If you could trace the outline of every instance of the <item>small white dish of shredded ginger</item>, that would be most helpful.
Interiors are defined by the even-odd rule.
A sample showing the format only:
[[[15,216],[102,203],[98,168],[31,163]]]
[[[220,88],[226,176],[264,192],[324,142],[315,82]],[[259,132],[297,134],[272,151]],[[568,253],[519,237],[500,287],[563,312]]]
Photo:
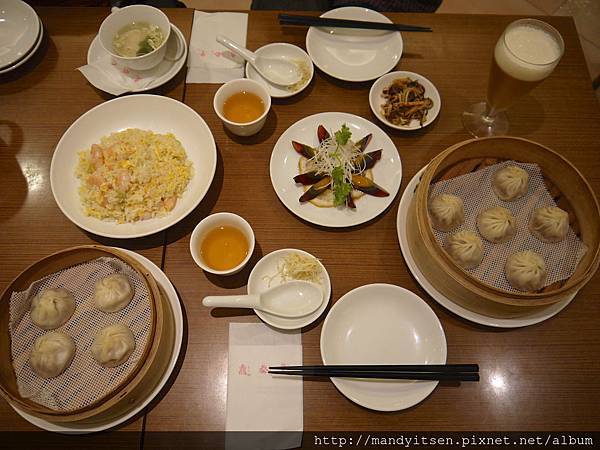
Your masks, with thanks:
[[[216,147],[211,131],[201,116],[188,106],[174,99],[156,95],[140,94],[132,96],[121,97],[102,103],[83,114],[65,131],[54,152],[50,169],[50,181],[54,199],[65,216],[79,227],[96,235],[114,238],[136,238],[157,233],[177,223],[197,207],[210,188],[216,168]]]
[[[299,329],[310,324],[319,318],[326,309],[331,297],[331,282],[325,266],[319,260],[309,253],[298,249],[280,249],[266,255],[257,263],[250,274],[247,285],[248,294],[256,294],[261,293],[274,286],[293,280],[302,280],[312,282],[319,285],[323,291],[325,300],[317,310],[311,314],[300,318],[284,318],[276,316],[257,310],[255,312],[261,320],[276,328],[290,330]]]

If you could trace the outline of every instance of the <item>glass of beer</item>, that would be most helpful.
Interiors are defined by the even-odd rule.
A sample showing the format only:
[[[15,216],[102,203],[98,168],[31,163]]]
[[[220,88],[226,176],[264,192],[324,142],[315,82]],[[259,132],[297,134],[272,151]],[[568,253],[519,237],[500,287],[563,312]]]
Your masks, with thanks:
[[[464,126],[474,137],[481,137],[506,134],[509,127],[508,117],[505,112],[516,100],[525,95],[551,74],[564,53],[564,43],[560,34],[555,28],[544,22],[534,19],[520,19],[508,25],[496,44],[488,85],[487,96],[487,101],[472,105],[462,116]]]

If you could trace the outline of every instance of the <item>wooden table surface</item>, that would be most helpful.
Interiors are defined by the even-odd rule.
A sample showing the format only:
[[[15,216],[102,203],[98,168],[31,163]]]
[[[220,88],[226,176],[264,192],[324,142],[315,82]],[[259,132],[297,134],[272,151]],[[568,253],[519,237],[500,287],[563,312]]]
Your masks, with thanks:
[[[162,235],[131,242],[107,242],[139,250],[159,265],[165,241],[163,268],[176,287],[184,304],[187,326],[180,369],[159,401],[146,413],[144,431],[219,431],[225,428],[228,326],[230,322],[259,322],[256,316],[235,311],[214,313],[200,305],[204,294],[244,293],[249,271],[260,257],[278,248],[303,248],[321,259],[329,271],[333,287],[331,304],[354,287],[377,282],[395,284],[416,292],[432,307],[444,327],[448,346],[448,362],[479,362],[482,382],[438,387],[427,400],[403,412],[379,413],[364,409],[342,396],[329,381],[304,381],[304,430],[330,430],[456,430],[593,430],[600,421],[600,366],[595,362],[600,351],[599,304],[600,278],[597,274],[564,311],[546,322],[521,329],[500,330],[480,326],[461,319],[437,304],[410,275],[400,252],[396,234],[396,211],[403,189],[415,173],[444,148],[469,137],[462,127],[460,113],[469,105],[484,98],[493,45],[507,24],[516,17],[500,16],[388,14],[396,22],[431,25],[435,33],[403,33],[404,53],[397,69],[419,72],[435,83],[444,102],[437,121],[422,131],[405,133],[385,128],[400,152],[403,168],[402,188],[390,208],[372,222],[351,229],[332,230],[310,225],[293,216],[279,201],[269,181],[269,159],[273,145],[282,132],[299,119],[318,112],[341,111],[356,114],[378,124],[367,103],[370,83],[344,83],[317,71],[312,83],[303,93],[289,99],[274,99],[265,129],[252,138],[240,138],[227,133],[212,109],[212,98],[219,85],[193,84],[182,88],[181,78],[160,92],[182,100],[201,114],[214,134],[218,149],[217,172],[209,193],[193,213]],[[106,241],[82,232],[61,214],[50,193],[48,170],[53,147],[69,124],[90,107],[109,97],[92,88],[74,68],[84,63],[87,48],[106,10],[80,9],[65,17],[60,9],[39,8],[50,37],[36,61],[10,79],[0,78],[0,138],[4,142],[0,159],[7,177],[1,207],[3,267],[0,278],[3,287],[23,268],[48,253],[76,244]],[[597,195],[600,191],[600,114],[572,19],[562,17],[546,17],[562,34],[567,50],[555,73],[509,111],[512,135],[525,137],[549,146],[569,159],[587,178]],[[194,263],[188,251],[190,233],[197,222],[210,213],[229,210],[248,219],[256,234],[256,249],[248,267],[236,276],[222,278],[203,273]],[[305,28],[280,27],[273,12],[250,12],[247,45],[251,50],[271,42],[289,42],[305,48]],[[319,344],[322,319],[303,330],[304,364],[321,364]],[[0,430],[33,428],[0,401]],[[172,20],[188,35],[192,11],[169,11]],[[139,419],[126,427],[140,430]]]

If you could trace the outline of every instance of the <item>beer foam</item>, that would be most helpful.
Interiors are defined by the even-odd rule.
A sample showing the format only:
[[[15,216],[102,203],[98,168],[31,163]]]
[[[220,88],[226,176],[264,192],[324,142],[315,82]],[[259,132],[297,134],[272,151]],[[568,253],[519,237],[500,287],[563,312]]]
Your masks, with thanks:
[[[532,82],[541,80],[549,76],[561,57],[561,45],[553,35],[536,26],[523,24],[512,27],[506,30],[505,35],[499,39],[496,45],[494,55],[498,66],[507,74],[519,80]]]

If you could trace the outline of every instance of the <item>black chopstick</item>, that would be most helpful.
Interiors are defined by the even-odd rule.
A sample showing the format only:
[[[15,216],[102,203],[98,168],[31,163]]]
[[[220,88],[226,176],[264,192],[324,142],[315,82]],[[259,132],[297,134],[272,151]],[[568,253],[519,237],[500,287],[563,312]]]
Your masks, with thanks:
[[[386,371],[397,372],[404,371],[408,372],[445,373],[457,373],[478,372],[480,367],[476,364],[418,364],[416,365],[314,365],[292,366],[272,366],[268,369],[279,370],[318,370],[322,371],[331,370],[370,371]]]
[[[291,371],[269,369],[269,373],[280,375],[290,375],[303,376],[320,377],[324,376],[329,377],[343,377],[377,379],[425,380],[426,381],[479,381],[479,373],[465,373],[459,372],[453,373],[431,372],[413,372],[371,371],[333,370],[312,370],[308,369],[302,370],[289,370]]]
[[[320,17],[299,15],[279,14],[279,20],[280,24],[285,25],[323,26],[329,27],[384,30],[401,31],[431,32],[432,28],[419,26],[400,24],[373,22],[354,20],[327,18]]]

